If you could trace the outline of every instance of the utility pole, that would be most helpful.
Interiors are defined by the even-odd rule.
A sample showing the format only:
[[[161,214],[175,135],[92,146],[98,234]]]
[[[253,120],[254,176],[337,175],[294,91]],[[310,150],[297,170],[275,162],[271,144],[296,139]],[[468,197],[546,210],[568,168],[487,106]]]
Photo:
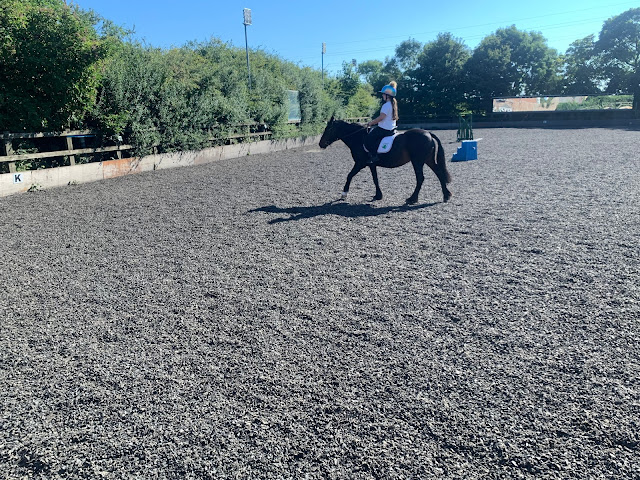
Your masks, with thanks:
[[[251,90],[251,79],[250,68],[248,48],[247,31],[247,26],[252,25],[251,18],[251,10],[247,8],[243,8],[243,16],[244,20],[243,21],[245,33],[245,38],[246,56],[248,76],[248,86]]]
[[[326,52],[326,43],[323,42],[322,45],[322,64],[321,62],[322,68],[322,87],[324,91],[324,55]]]

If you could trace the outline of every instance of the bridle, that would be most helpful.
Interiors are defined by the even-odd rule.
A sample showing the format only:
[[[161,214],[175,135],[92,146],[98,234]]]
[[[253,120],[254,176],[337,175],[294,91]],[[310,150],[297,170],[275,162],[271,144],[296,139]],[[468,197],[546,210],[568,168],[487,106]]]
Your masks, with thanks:
[[[366,130],[368,127],[365,126],[358,129],[343,136],[339,137],[337,137],[335,141],[340,141],[344,140],[344,139],[362,131],[362,130]]]

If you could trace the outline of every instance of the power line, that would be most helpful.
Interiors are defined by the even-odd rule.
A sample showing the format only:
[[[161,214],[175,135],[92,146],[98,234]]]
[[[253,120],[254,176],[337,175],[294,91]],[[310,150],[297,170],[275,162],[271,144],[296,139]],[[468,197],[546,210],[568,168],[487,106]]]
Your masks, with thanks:
[[[497,21],[483,24],[468,25],[447,30],[462,30],[472,28],[476,28],[494,25],[512,24],[523,21],[562,15],[573,14],[592,10],[596,10],[605,8],[609,9],[612,7],[627,5],[634,5],[638,2],[625,2],[616,4],[568,11],[535,16],[512,20]],[[406,35],[399,35],[383,37],[378,37],[374,39],[358,40],[343,42],[332,42],[331,45],[343,45],[355,43],[360,43],[371,42],[375,40],[397,38],[409,38],[420,35],[430,35],[440,33],[440,31],[428,31],[426,32],[410,33]]]
[[[537,31],[561,28],[569,26],[586,25],[595,22],[601,22],[603,21],[601,17],[597,17],[595,18],[585,19],[555,24],[531,27],[527,27],[527,31]],[[397,44],[385,45],[354,50],[347,50],[325,54],[326,57],[351,56],[357,54],[376,52],[397,47]],[[472,40],[488,36],[488,34],[477,34],[475,35],[471,35],[461,38],[466,44],[468,40]],[[316,55],[312,56],[301,57],[300,60],[315,59]],[[477,26],[492,25],[498,24],[497,22],[489,24],[479,25]],[[471,26],[461,27],[458,29],[474,28]],[[394,38],[396,37],[385,37],[382,39]],[[536,19],[540,17],[532,17]]]
[[[457,31],[496,25],[511,25],[529,20],[545,18],[582,12],[627,5],[636,4],[636,2],[622,2],[604,7],[595,7],[527,17],[516,20],[511,20],[499,21],[488,23],[462,26],[452,29],[450,33]],[[587,25],[594,22],[604,22],[602,16],[588,19],[583,19],[556,24],[544,25],[533,27],[527,27],[526,30],[531,31],[538,31],[561,28],[569,26]],[[378,52],[382,50],[394,49],[398,44],[391,45],[387,45],[334,52],[329,51],[325,57],[351,56],[359,54]],[[386,40],[402,38],[406,39],[417,36],[430,35],[441,33],[441,31],[428,31],[430,32],[414,33],[406,35],[400,35],[381,37],[376,38],[375,40]],[[356,40],[352,41],[331,43],[332,46],[347,45],[374,41],[374,39],[367,40]],[[487,36],[489,34],[477,34],[460,38],[466,43],[473,40]],[[301,57],[297,61],[302,61],[316,59],[317,55]],[[328,64],[327,67],[335,64]]]
[[[542,29],[552,29],[580,25],[586,25],[592,22],[601,20],[599,18],[595,18],[582,21],[565,22],[560,24],[544,25],[527,28],[528,31],[538,31]],[[352,50],[334,53],[329,55],[349,55],[355,53],[365,53],[378,50],[382,48],[391,48],[398,45],[386,45],[379,47],[374,47],[358,50]],[[484,38],[490,34],[484,34],[469,35],[462,38],[463,41],[480,38]]]

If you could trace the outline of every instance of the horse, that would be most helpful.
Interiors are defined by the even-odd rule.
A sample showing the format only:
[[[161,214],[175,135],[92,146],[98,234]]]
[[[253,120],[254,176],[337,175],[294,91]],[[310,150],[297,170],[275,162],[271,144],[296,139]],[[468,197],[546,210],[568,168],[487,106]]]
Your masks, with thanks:
[[[369,157],[363,146],[366,135],[366,127],[360,124],[337,120],[332,116],[328,122],[319,142],[320,148],[325,149],[334,142],[341,140],[350,149],[355,165],[349,173],[342,193],[341,198],[346,199],[352,179],[362,169],[369,166],[371,171],[376,190],[373,200],[380,200],[383,196],[379,184],[377,173],[377,167],[388,168],[396,168],[411,162],[416,176],[416,186],[412,195],[405,200],[408,205],[417,203],[419,194],[424,178],[423,168],[424,164],[428,165],[433,171],[440,182],[443,194],[443,201],[447,202],[452,196],[446,185],[452,180],[447,169],[443,147],[437,136],[422,129],[411,129],[396,136],[391,149],[388,153],[378,154],[378,161],[373,164],[367,165]]]

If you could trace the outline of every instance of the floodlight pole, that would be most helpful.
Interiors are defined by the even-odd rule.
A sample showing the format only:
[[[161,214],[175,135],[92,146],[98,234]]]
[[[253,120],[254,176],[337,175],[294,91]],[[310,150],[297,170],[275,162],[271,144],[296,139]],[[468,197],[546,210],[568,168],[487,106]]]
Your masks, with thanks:
[[[251,10],[247,8],[244,8],[243,13],[244,21],[243,21],[245,33],[245,40],[246,56],[248,76],[248,86],[251,90],[251,79],[250,68],[248,48],[247,30],[247,26],[251,24]]]

